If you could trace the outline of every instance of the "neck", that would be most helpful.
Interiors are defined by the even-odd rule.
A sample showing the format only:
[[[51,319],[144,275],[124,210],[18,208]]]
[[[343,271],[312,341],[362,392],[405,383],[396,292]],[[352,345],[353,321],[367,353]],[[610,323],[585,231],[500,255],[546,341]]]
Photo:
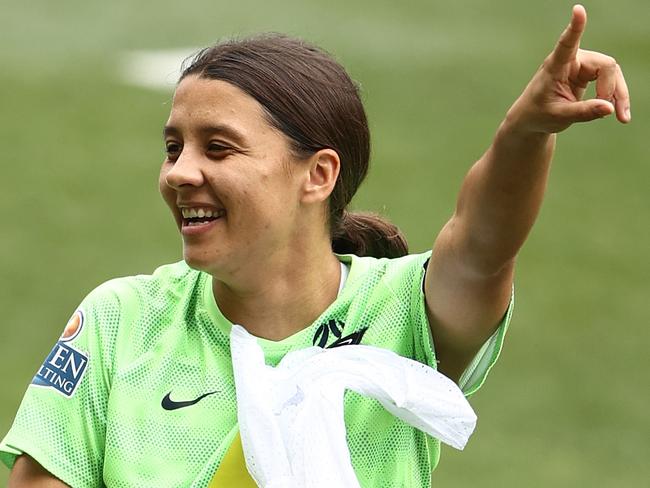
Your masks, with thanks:
[[[327,240],[321,249],[299,250],[294,249],[290,252],[284,252],[272,257],[267,256],[264,262],[252,267],[247,274],[250,279],[240,276],[238,280],[223,281],[213,278],[213,292],[217,303],[224,316],[233,323],[240,324],[250,333],[258,337],[276,341],[284,339],[307,327],[336,299],[340,281],[340,263],[331,250],[330,244]]]

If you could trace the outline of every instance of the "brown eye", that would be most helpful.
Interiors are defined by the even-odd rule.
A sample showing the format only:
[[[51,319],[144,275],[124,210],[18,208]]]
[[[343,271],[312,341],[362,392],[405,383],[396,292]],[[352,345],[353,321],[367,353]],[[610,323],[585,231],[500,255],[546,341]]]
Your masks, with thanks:
[[[208,156],[214,159],[221,159],[227,157],[230,153],[232,149],[231,147],[216,142],[212,142],[208,144],[207,150]]]
[[[175,142],[166,142],[165,147],[165,151],[167,155],[168,159],[173,160],[177,159],[182,149],[181,145]]]
[[[220,152],[228,150],[230,148],[221,144],[215,143],[210,143],[208,147],[208,151],[211,152]]]

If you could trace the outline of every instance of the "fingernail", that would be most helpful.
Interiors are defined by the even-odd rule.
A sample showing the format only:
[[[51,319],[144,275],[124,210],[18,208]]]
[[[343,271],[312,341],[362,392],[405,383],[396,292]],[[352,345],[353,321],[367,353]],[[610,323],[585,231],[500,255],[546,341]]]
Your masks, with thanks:
[[[631,112],[629,107],[625,109],[625,116],[628,121],[632,120],[631,119]]]

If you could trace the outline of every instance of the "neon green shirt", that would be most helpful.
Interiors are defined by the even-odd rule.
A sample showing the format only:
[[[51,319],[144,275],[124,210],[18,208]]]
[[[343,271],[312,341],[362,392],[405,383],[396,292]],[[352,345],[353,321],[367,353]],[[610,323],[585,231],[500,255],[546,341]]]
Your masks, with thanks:
[[[238,437],[235,391],[229,345],[230,322],[220,313],[212,294],[211,277],[180,263],[159,267],[152,275],[121,278],[107,282],[93,291],[82,303],[29,386],[12,427],[0,446],[0,459],[11,468],[16,456],[27,452],[49,472],[73,487],[207,487]],[[312,325],[279,342],[258,339],[269,365],[276,365],[287,352],[309,346],[336,347],[359,343],[377,346],[436,367],[435,355],[427,321],[422,286],[428,253],[395,259],[361,258],[349,255],[339,256],[342,262],[350,264],[350,274],[339,296]],[[349,392],[345,396],[345,420],[352,463],[362,488],[430,487],[432,471],[440,456],[440,443],[389,414],[377,401]],[[512,302],[500,327],[475,358],[459,383],[468,396],[480,387],[499,353],[512,311]]]

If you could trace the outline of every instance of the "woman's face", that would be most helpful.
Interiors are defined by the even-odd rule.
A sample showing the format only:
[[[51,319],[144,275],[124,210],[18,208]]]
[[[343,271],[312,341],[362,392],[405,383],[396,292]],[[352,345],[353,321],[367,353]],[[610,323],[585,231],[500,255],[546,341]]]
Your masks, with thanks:
[[[301,172],[288,170],[294,162],[290,152],[288,138],[269,124],[259,103],[240,89],[226,82],[190,76],[181,81],[174,96],[171,112],[164,130],[166,157],[161,169],[159,183],[162,196],[170,208],[182,235],[184,260],[192,267],[218,276],[235,273],[241,268],[285,249],[296,234],[300,197]]]

